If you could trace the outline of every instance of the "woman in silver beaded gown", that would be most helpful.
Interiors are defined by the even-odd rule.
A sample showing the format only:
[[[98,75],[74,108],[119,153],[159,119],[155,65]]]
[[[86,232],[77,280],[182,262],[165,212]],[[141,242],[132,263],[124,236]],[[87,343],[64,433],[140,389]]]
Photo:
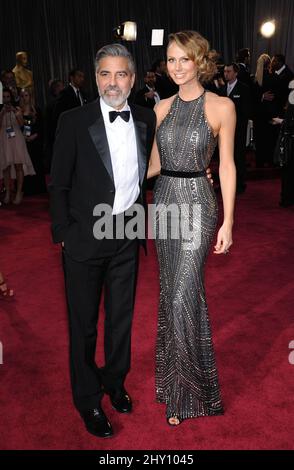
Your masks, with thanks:
[[[217,221],[217,203],[213,188],[205,174],[219,136],[220,160],[220,177],[224,208],[224,221],[218,233],[215,254],[227,253],[232,243],[232,231],[235,188],[235,169],[233,157],[233,146],[235,119],[234,105],[229,100],[204,91],[200,80],[213,76],[215,69],[213,51],[209,51],[209,44],[198,32],[184,31],[170,35],[167,53],[167,63],[169,74],[179,86],[179,94],[161,102],[155,109],[157,117],[157,132],[148,170],[148,178],[160,173],[154,191],[154,201],[156,205],[156,245],[160,270],[160,296],[156,358],[156,400],[167,405],[166,413],[168,425],[177,425],[187,418],[222,414],[223,410],[221,400],[204,287],[204,266],[215,232]]]

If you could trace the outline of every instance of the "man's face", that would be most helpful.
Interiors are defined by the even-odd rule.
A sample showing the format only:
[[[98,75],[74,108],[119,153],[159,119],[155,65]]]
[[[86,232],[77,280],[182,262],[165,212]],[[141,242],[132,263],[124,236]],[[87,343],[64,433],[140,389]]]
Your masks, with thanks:
[[[96,79],[98,90],[100,95],[107,105],[119,110],[123,107],[130,93],[135,81],[135,75],[130,71],[128,59],[124,57],[117,57],[109,56],[100,60],[96,73]]]
[[[83,85],[85,80],[84,73],[80,71],[76,71],[76,72],[72,78],[71,81],[74,86],[79,89],[80,87],[81,89]]]
[[[226,82],[230,83],[234,82],[237,77],[238,73],[234,70],[233,66],[225,66],[224,71],[224,77]]]
[[[273,56],[271,60],[271,65],[270,67],[272,71],[274,71],[279,70],[282,66],[279,61],[277,57]]]
[[[155,73],[150,71],[151,72],[147,72],[144,79],[145,83],[151,87],[154,87],[156,82],[156,78]]]

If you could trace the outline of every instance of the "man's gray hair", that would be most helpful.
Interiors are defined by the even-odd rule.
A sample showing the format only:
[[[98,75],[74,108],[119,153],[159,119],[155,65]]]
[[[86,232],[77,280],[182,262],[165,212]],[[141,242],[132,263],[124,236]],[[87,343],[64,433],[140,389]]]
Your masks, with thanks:
[[[97,71],[99,67],[99,63],[103,58],[111,56],[112,57],[123,57],[128,59],[129,69],[131,73],[131,74],[135,74],[136,70],[135,63],[133,58],[131,54],[126,47],[120,44],[112,44],[104,46],[100,49],[98,51],[96,55],[95,62],[95,69],[97,73]]]

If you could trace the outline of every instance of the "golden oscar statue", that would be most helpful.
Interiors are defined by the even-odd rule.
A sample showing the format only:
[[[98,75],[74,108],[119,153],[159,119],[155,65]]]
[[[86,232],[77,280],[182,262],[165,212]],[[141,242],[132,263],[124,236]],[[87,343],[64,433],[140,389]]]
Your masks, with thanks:
[[[27,68],[28,59],[28,55],[27,52],[21,51],[23,52],[17,52],[16,57],[16,65],[13,70],[15,76],[17,87],[20,89],[29,89],[33,92],[34,83],[33,82],[33,75],[31,71]]]

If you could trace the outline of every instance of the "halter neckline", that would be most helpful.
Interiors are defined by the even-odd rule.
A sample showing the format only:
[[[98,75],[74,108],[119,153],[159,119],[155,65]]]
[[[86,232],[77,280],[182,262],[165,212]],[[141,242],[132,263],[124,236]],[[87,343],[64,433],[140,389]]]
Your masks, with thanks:
[[[186,103],[190,103],[196,101],[200,98],[205,94],[205,88],[203,91],[198,97],[191,100],[183,100],[180,96],[178,92],[178,97],[182,102]]]

